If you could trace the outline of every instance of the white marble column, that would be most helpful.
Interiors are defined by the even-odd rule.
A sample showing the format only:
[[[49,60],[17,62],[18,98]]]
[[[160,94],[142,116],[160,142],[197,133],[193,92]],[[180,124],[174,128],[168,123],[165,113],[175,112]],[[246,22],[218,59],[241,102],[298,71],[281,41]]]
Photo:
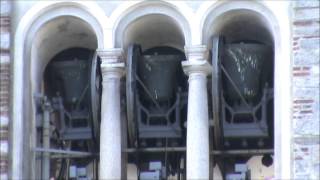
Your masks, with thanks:
[[[186,48],[186,53],[188,60],[181,63],[182,64],[184,71],[189,77],[188,103],[187,126],[187,179],[209,179],[209,133],[208,110],[207,85],[207,75],[210,74],[212,68],[207,61],[207,51],[205,46],[194,46]]]
[[[96,50],[101,59],[102,84],[103,88],[102,90],[101,113],[100,140],[100,154],[99,175],[99,179],[104,180],[112,179],[113,180],[121,179],[122,160],[121,145],[121,139],[122,131],[121,133],[120,99],[120,79],[124,72],[124,64],[121,60],[122,56],[122,50],[118,49],[110,49],[106,50]]]

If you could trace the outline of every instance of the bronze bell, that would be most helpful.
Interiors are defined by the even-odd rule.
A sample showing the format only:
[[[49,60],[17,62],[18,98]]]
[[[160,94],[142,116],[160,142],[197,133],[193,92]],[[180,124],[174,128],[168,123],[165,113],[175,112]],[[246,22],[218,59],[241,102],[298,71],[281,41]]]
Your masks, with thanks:
[[[55,80],[60,81],[59,85],[60,87],[56,90],[61,93],[67,106],[76,104],[77,103],[85,91],[86,90],[89,79],[89,62],[86,60],[82,60],[74,59],[76,60],[68,61],[57,61],[53,62],[51,66],[53,74]]]
[[[181,58],[179,55],[145,55],[139,60],[138,67],[138,74],[144,84],[155,100],[159,102],[170,101],[174,96],[176,91],[177,83],[177,72],[180,66]],[[148,97],[147,95],[142,97]]]
[[[260,100],[263,88],[266,82],[264,78],[266,71],[265,63],[266,65],[270,59],[270,55],[273,50],[268,46],[263,44],[253,43],[234,43],[232,44],[226,44],[223,55],[223,59],[222,63],[228,73],[238,89],[242,96],[250,103],[255,103]],[[229,102],[240,102],[240,97],[238,93],[235,89],[231,82],[227,80],[223,80],[224,89],[226,94],[225,95]]]

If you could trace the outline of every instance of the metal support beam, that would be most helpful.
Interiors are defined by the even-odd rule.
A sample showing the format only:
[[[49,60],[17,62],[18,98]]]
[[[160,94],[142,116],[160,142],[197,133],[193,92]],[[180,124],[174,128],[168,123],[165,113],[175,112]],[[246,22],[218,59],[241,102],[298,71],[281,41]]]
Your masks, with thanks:
[[[243,150],[223,150],[225,151],[219,150],[214,150],[210,152],[210,155],[226,156],[233,155],[255,155],[272,154],[274,153],[274,149],[245,149]],[[184,152],[186,151],[186,147],[162,147],[158,148],[129,148],[125,150],[126,153],[145,152],[149,153],[166,152]]]
[[[73,151],[66,150],[54,149],[39,148],[35,148],[34,151],[37,152],[46,152],[51,154],[50,157],[51,158],[75,158],[92,157],[97,157],[98,155],[99,154],[88,153],[90,152]]]

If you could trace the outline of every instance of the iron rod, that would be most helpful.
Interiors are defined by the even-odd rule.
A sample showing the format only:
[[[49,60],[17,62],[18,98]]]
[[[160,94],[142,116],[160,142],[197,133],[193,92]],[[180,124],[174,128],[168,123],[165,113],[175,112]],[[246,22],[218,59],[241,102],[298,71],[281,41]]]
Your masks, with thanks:
[[[269,154],[273,154],[274,152],[274,150],[272,149],[251,149],[249,150],[233,150],[217,151],[218,150],[211,151],[211,154],[214,155],[256,155]]]
[[[182,152],[186,151],[186,148],[184,147],[153,147],[155,148],[151,147],[153,148],[128,148],[124,150],[124,151],[128,153],[141,152],[166,152],[164,151],[171,152]]]
[[[241,93],[239,89],[232,79],[228,72],[227,72],[223,66],[222,64],[221,67],[222,71],[223,71],[230,82],[231,84],[234,88],[243,102],[244,102],[247,107],[250,108],[250,106],[245,99]]]
[[[93,157],[97,155],[80,155],[64,154],[53,154],[55,155],[51,155],[50,158],[53,159],[73,159],[80,158]]]
[[[159,103],[157,102],[149,91],[148,89],[141,80],[137,74],[136,77],[137,80],[140,84],[147,94],[158,108],[159,109],[161,110],[161,107]]]
[[[225,151],[219,150],[214,150],[209,154],[216,155],[240,155],[265,154],[273,154],[275,150],[271,149],[251,149],[249,150],[223,150]],[[187,148],[183,147],[158,147],[156,148],[129,148],[124,151],[128,153],[141,152],[149,152],[153,153],[160,152],[185,152]]]
[[[84,156],[94,156],[95,154],[87,152],[76,151],[62,150],[58,149],[54,149],[38,148],[34,148],[34,151],[39,152],[46,152],[50,153],[63,154],[75,155]]]
[[[247,150],[223,150],[225,151],[219,150],[214,150],[209,154],[216,155],[240,155],[269,154],[273,154],[275,150],[271,149],[251,149]],[[34,150],[37,152],[46,152],[58,154],[62,154],[60,155],[55,155],[51,156],[52,158],[67,157],[66,155],[69,155],[76,158],[76,157],[93,156],[98,156],[98,154],[90,153],[89,152],[71,151],[63,150],[53,149],[35,148]],[[124,150],[125,153],[146,152],[154,153],[161,152],[185,152],[187,148],[183,147],[157,147],[153,148],[128,148]]]

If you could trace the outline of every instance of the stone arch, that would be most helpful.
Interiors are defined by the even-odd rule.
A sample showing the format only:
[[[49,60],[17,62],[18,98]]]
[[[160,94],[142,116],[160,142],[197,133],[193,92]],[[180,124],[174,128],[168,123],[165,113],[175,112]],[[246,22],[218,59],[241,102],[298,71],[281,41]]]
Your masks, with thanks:
[[[30,168],[34,165],[32,149],[33,148],[34,132],[33,127],[35,124],[34,119],[31,114],[26,114],[27,111],[34,113],[34,103],[33,95],[35,83],[40,81],[32,79],[35,77],[41,75],[41,73],[32,74],[37,63],[33,62],[37,49],[33,47],[39,33],[43,27],[50,25],[50,22],[54,21],[62,17],[74,18],[78,22],[80,22],[86,25],[87,29],[91,29],[96,39],[96,45],[99,49],[103,47],[103,27],[102,23],[104,16],[103,12],[95,3],[89,2],[40,2],[35,5],[23,16],[18,25],[15,36],[14,43],[13,79],[12,104],[11,118],[12,118],[12,132],[11,136],[16,137],[24,137],[24,138],[15,138],[11,145],[12,152],[11,169],[12,179],[21,179],[24,177],[33,177],[32,173],[23,163],[26,158],[31,161],[27,161]],[[26,139],[23,135],[24,133],[30,134],[31,140],[26,143]],[[49,58],[60,50],[56,47],[55,51],[46,58]],[[44,69],[47,62],[43,64],[41,68]],[[41,40],[45,40],[44,35]],[[26,155],[32,155],[27,157]]]
[[[253,23],[261,23],[258,25],[264,25],[267,30],[269,31],[270,35],[273,40],[279,39],[279,24],[277,18],[272,11],[268,9],[265,5],[257,2],[231,2],[233,3],[227,2],[226,3],[220,2],[222,3],[217,3],[207,9],[200,21],[201,25],[200,25],[202,30],[201,39],[202,43],[206,44],[210,38],[215,32],[219,31],[224,24],[229,24],[233,17],[234,19],[238,15],[243,15],[240,13],[252,13],[247,17],[254,16],[252,20],[256,21]],[[227,17],[226,22],[218,21],[221,16]],[[240,12],[237,14],[232,14],[232,13],[236,11]],[[270,43],[276,43],[275,41]],[[228,16],[230,14],[233,15]]]
[[[261,25],[269,32],[265,36],[270,36],[271,40],[269,43],[274,46],[274,125],[274,165],[275,179],[290,179],[291,169],[291,164],[290,145],[291,141],[290,137],[291,117],[291,113],[289,107],[291,103],[291,93],[290,66],[291,62],[290,47],[290,35],[290,25],[288,9],[289,5],[284,2],[281,4],[273,2],[265,2],[247,1],[233,2],[228,2],[204,3],[202,7],[199,8],[200,17],[200,25],[202,32],[200,40],[203,44],[207,44],[209,49],[211,47],[210,42],[211,36],[219,31],[224,22],[219,20],[219,17],[227,17],[225,20],[232,22],[232,15],[228,17],[228,15],[232,14],[232,12],[248,12],[254,16],[252,20]]]
[[[175,26],[175,30],[180,32],[184,42],[187,45],[191,43],[191,32],[190,23],[187,19],[192,15],[191,11],[186,5],[181,2],[178,8],[177,3],[171,3],[163,1],[158,2],[146,1],[145,2],[137,3],[133,5],[126,7],[120,7],[118,11],[116,10],[112,16],[110,17],[110,21],[113,22],[112,34],[113,38],[113,42],[115,47],[127,47],[124,43],[125,32],[129,26],[140,20],[143,21],[142,19],[144,18],[148,21],[147,19],[152,16],[156,16],[165,21],[169,23],[168,25]]]

